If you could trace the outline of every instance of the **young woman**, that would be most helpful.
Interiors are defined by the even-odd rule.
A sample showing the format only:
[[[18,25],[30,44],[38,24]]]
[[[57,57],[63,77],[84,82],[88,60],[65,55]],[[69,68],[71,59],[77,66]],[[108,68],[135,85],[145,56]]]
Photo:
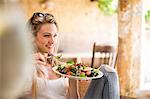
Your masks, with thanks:
[[[32,17],[29,20],[29,27],[31,31],[32,35],[33,43],[35,48],[35,52],[34,56],[36,61],[35,62],[35,68],[34,75],[32,81],[31,94],[32,98],[39,99],[78,99],[77,86],[76,81],[74,80],[69,80],[68,78],[64,78],[57,75],[52,71],[52,67],[57,64],[59,64],[59,62],[54,56],[54,55],[57,51],[57,41],[59,33],[58,32],[58,27],[55,19],[53,15],[48,13],[44,13],[36,12],[38,13],[34,13]]]

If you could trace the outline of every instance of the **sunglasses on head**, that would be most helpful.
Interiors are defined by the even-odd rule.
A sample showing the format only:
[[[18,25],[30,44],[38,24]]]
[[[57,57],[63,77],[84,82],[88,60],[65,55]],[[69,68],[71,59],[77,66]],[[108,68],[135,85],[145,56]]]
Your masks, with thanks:
[[[45,22],[53,23],[56,22],[53,15],[48,13],[44,13],[36,12],[35,14],[34,12],[32,19],[31,20],[33,24],[37,24]]]

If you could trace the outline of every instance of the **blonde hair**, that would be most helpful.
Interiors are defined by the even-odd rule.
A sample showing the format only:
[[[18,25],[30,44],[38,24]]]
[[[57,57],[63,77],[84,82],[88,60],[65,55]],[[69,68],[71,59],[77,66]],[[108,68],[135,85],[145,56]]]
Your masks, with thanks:
[[[37,12],[36,13],[35,12],[31,18],[30,18],[28,22],[29,28],[32,32],[33,35],[36,36],[38,31],[39,31],[42,25],[48,23],[57,25],[56,26],[58,30],[58,26],[56,21],[53,15],[49,13],[45,13]]]

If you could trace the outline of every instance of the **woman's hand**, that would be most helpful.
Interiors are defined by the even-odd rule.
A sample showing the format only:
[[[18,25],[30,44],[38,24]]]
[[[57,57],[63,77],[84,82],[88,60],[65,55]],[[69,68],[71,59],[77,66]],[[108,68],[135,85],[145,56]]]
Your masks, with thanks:
[[[45,65],[46,65],[46,57],[40,53],[36,53],[34,54],[35,62],[36,64]]]
[[[35,73],[38,77],[43,78],[50,78],[48,76],[48,72],[46,66],[45,68],[46,64],[46,59],[44,55],[40,53],[35,53],[34,56],[35,61],[36,71]]]

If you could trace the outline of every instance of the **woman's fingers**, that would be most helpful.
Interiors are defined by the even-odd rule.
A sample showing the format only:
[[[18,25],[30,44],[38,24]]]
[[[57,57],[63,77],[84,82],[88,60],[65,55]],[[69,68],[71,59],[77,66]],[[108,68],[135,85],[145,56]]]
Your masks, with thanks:
[[[40,53],[35,53],[34,56],[36,60],[40,60],[41,61],[46,62],[46,60],[45,56]]]
[[[42,65],[46,65],[46,63],[42,61],[38,60],[36,60],[36,64]]]
[[[35,60],[35,64],[44,65],[46,65],[46,60],[44,56],[45,55],[43,55],[40,53],[35,53],[34,56]]]

